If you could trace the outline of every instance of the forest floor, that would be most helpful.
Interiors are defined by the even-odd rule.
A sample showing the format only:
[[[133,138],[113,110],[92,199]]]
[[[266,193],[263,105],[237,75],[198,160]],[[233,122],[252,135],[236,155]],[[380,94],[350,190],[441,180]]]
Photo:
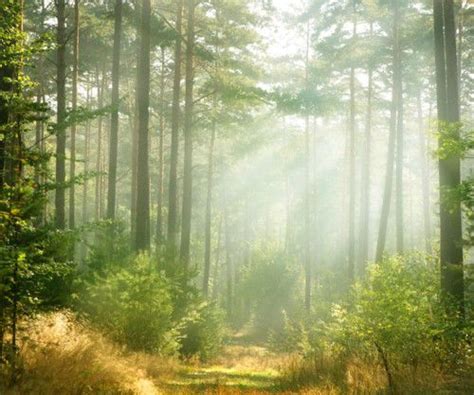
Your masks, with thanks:
[[[274,386],[279,374],[277,369],[268,366],[268,352],[261,346],[226,346],[220,358],[222,362],[217,362],[207,365],[184,365],[182,369],[176,372],[175,376],[158,383],[159,387],[171,394],[184,393],[204,393],[208,392],[227,393],[238,393],[242,392],[259,393],[274,392]]]
[[[219,356],[210,362],[205,364],[195,360],[183,361],[176,358],[168,358],[146,353],[130,352],[111,341],[86,323],[77,320],[73,313],[66,312],[58,312],[38,316],[25,324],[25,331],[28,335],[21,347],[21,373],[15,385],[5,387],[2,382],[7,383],[5,374],[0,374],[0,394],[12,395],[41,394],[94,394],[111,393],[148,395],[165,394],[216,394],[220,395],[235,394],[265,394],[284,393],[279,387],[281,369],[292,360],[292,356],[273,353],[263,344],[259,343],[242,333],[237,333],[230,337]]]
[[[249,340],[243,333],[237,333],[231,339],[229,343],[225,345],[220,356],[211,363],[205,365],[191,362],[184,365],[182,369],[178,369],[174,375],[156,384],[166,393],[173,394],[236,394],[240,393],[253,394],[282,393],[278,389],[278,381],[281,369],[292,356],[274,353],[267,349],[265,345]]]

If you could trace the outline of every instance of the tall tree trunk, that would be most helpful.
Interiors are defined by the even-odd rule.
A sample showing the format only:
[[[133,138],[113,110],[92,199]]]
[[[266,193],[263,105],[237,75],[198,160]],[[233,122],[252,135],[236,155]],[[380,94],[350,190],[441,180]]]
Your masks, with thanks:
[[[232,268],[231,251],[231,244],[229,222],[228,204],[227,199],[226,193],[224,190],[224,226],[225,248],[226,281],[226,306],[227,316],[232,319],[233,313],[233,280],[232,276],[233,272]]]
[[[116,202],[117,161],[118,151],[119,110],[119,101],[120,65],[121,40],[122,20],[122,11],[123,5],[122,0],[116,0],[115,5],[114,39],[112,69],[112,94],[111,101],[112,107],[110,133],[109,154],[108,180],[107,201],[107,218],[115,220]]]
[[[392,194],[393,179],[395,156],[395,152],[397,129],[397,114],[399,94],[398,93],[400,73],[399,28],[399,13],[398,2],[394,7],[393,30],[393,68],[392,97],[389,135],[386,170],[385,183],[382,207],[378,236],[376,252],[376,262],[382,259],[385,248],[387,228],[388,224]]]
[[[134,97],[135,99],[131,106],[133,113],[130,126],[132,143],[131,152],[131,187],[130,210],[130,214],[131,234],[135,235],[136,213],[137,177],[137,169],[138,147],[138,115],[137,98],[136,91]],[[134,242],[132,237],[132,246]]]
[[[445,189],[454,189],[458,187],[461,181],[460,162],[459,157],[453,155],[439,160],[439,176],[441,197],[440,218],[440,245],[441,283],[442,289],[448,299],[453,298],[457,302],[460,314],[464,314],[463,244],[462,237],[462,224],[460,203],[446,202],[444,194]],[[456,51],[456,34],[454,20],[453,0],[434,0],[434,30],[438,109],[438,118],[440,122],[441,134],[439,143],[441,147],[445,142],[444,129],[447,123],[456,123],[460,121],[459,106],[457,60]],[[456,134],[453,138],[459,138]]]
[[[137,78],[138,121],[138,144],[137,179],[136,219],[134,240],[136,251],[148,250],[150,246],[150,214],[149,165],[148,161],[149,149],[148,145],[149,141],[148,135],[149,113],[150,66],[150,17],[151,9],[150,0],[143,0],[142,5],[142,14],[140,28],[140,54]]]
[[[310,192],[310,141],[309,118],[308,109],[305,118],[305,161],[304,178],[305,182],[304,201],[304,259],[305,281],[305,309],[309,312],[311,308],[311,281],[312,279],[311,250],[310,246],[311,242],[311,237]],[[309,82],[309,59],[310,37],[310,24],[308,20],[307,26],[306,37],[305,73],[305,80],[306,88],[308,88]]]
[[[159,127],[160,128],[159,135],[159,161],[157,193],[157,212],[156,235],[155,239],[158,245],[161,245],[163,238],[163,201],[164,169],[164,144],[165,122],[165,48],[161,46],[161,64],[160,87],[160,104]]]
[[[404,207],[403,198],[404,200],[403,185],[403,168],[404,162],[403,158],[404,146],[404,125],[403,116],[404,112],[403,107],[403,96],[402,71],[400,66],[400,73],[398,81],[397,80],[398,86],[397,91],[398,95],[397,106],[398,104],[397,115],[397,131],[396,154],[396,237],[397,253],[401,255],[404,251],[404,215],[403,213]],[[401,64],[401,51],[399,47],[399,58]]]
[[[98,127],[97,144],[96,161],[95,172],[96,170],[95,183],[95,221],[99,221],[101,218],[101,199],[102,201],[101,190],[102,190],[101,186],[102,158],[102,151],[103,129],[103,120],[102,116],[98,116]],[[103,100],[105,88],[106,76],[104,71],[100,72],[97,65],[96,72],[96,79],[98,108],[101,109],[103,106]],[[102,73],[102,78],[99,77]]]
[[[222,237],[222,229],[223,217],[221,214],[218,227],[218,236],[216,248],[216,255],[214,265],[214,269],[212,279],[213,286],[212,289],[212,299],[217,300],[220,282],[219,284],[219,276],[220,272],[219,271],[221,251]]]
[[[203,293],[206,298],[208,296],[209,282],[211,259],[211,242],[212,234],[211,230],[212,210],[211,212],[212,204],[213,175],[214,148],[216,133],[216,120],[214,119],[212,123],[211,138],[210,138],[208,159],[207,192],[205,220],[205,249],[204,264],[203,287]]]
[[[422,198],[423,212],[424,236],[426,253],[431,254],[431,223],[430,206],[429,185],[428,162],[427,147],[424,124],[423,121],[423,114],[421,96],[421,92],[418,92],[417,99],[418,125],[419,133],[419,152],[421,163]]]
[[[184,164],[183,187],[182,218],[181,241],[180,257],[185,266],[189,265],[190,253],[191,230],[192,208],[192,191],[193,177],[192,173],[193,139],[192,133],[193,125],[193,101],[194,69],[193,61],[194,53],[194,24],[195,0],[187,0],[187,14],[188,18],[187,25],[186,62],[185,93],[184,130]]]
[[[72,86],[72,110],[74,114],[77,109],[78,84],[79,60],[79,48],[80,32],[79,28],[80,18],[80,13],[79,6],[80,0],[74,0],[74,30],[73,53],[73,63]],[[77,126],[75,121],[71,126],[70,147],[70,162],[69,177],[71,184],[69,187],[69,228],[74,230],[75,226],[75,181],[76,159],[76,136]]]
[[[22,2],[12,4],[0,13],[0,21],[3,29],[14,36],[9,39],[5,40],[5,51],[8,55],[4,56],[0,65],[0,175],[0,193],[5,188],[5,184],[15,186],[15,178],[10,169],[9,163],[14,156],[21,160],[21,156],[15,152],[15,145],[21,142],[21,130],[12,130],[9,124],[13,119],[10,109],[9,97],[13,92],[15,85],[11,82],[18,78],[15,65],[9,57],[15,54],[19,45],[18,40],[19,36],[15,35],[19,32],[17,21],[22,20],[23,6]],[[16,277],[14,273],[11,293],[12,292],[14,299],[7,298],[5,294],[7,291],[6,287],[0,287],[0,365],[4,360],[4,355],[5,333],[7,329],[7,306],[11,304],[15,305],[16,293]],[[6,278],[12,273],[3,271],[0,275],[0,283],[11,282]],[[16,316],[11,317],[14,324],[11,328],[12,332],[16,331]],[[17,259],[13,259],[13,269],[16,271],[18,267]],[[14,340],[12,348],[15,352],[16,340]],[[16,374],[15,367],[13,366],[13,374]],[[17,133],[19,141],[15,141],[16,137]]]
[[[465,20],[464,22],[465,14],[466,10],[465,9],[467,5],[469,0],[463,0],[460,2],[460,6],[458,14],[458,40],[457,67],[459,92],[459,106],[461,110],[462,96],[462,66],[463,68],[462,59],[464,43],[464,26]]]
[[[356,139],[355,132],[356,127],[355,118],[355,69],[354,65],[351,65],[350,76],[350,121],[349,164],[349,223],[348,246],[348,275],[349,283],[352,284],[354,280],[355,270],[355,137]],[[357,26],[355,12],[355,4],[354,2],[353,17],[352,42],[355,43],[357,32]]]
[[[91,126],[91,121],[87,119],[84,134],[84,140],[83,163],[83,169],[85,177],[83,182],[82,207],[82,225],[85,225],[88,221],[88,192],[89,182],[88,178],[89,166],[90,136]],[[87,81],[86,100],[86,108],[89,108],[90,104],[90,82],[88,77]],[[81,261],[85,260],[87,253],[87,247],[85,241],[82,245],[80,255],[81,253]],[[87,242],[88,235],[86,232],[84,236]]]
[[[361,196],[360,205],[361,209],[360,214],[360,236],[359,247],[360,271],[363,273],[369,257],[369,229],[370,217],[371,167],[371,156],[372,134],[372,107],[373,85],[373,70],[372,61],[369,59],[368,66],[368,79],[367,102],[367,115],[365,131],[364,151],[363,155],[361,181]],[[373,36],[373,23],[371,20],[370,27],[370,39],[372,42]]]
[[[65,0],[55,0],[57,15],[57,30],[56,34],[57,50],[57,61],[56,65],[57,69],[56,79],[57,91],[57,106],[56,159],[56,182],[57,184],[55,192],[55,224],[58,229],[64,229],[66,225],[65,220],[65,167],[66,145],[66,135],[64,125],[66,117],[66,64],[65,60],[66,50],[66,33],[65,22],[66,18],[65,11]]]
[[[171,128],[170,166],[169,180],[168,213],[168,217],[167,240],[170,247],[174,250],[176,245],[177,233],[177,176],[178,160],[179,138],[180,99],[181,80],[182,44],[181,36],[182,26],[183,0],[177,0],[177,17],[175,30],[177,31],[178,36],[175,43],[174,66],[173,97],[172,105]]]

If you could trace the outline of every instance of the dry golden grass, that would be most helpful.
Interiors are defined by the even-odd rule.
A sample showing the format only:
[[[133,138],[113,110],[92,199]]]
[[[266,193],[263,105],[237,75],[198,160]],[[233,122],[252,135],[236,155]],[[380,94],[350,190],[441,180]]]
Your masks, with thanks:
[[[432,394],[441,393],[472,394],[474,390],[474,383],[472,374],[467,374],[462,377],[449,375],[432,365],[418,366],[416,370],[405,366],[392,367],[392,372],[394,387],[389,391],[387,376],[381,363],[368,363],[353,357],[346,361],[323,357],[311,360],[304,360],[300,358],[294,358],[282,372],[280,379],[280,388],[298,389],[298,393],[310,395],[329,394],[375,394],[386,393],[409,394]]]
[[[12,388],[3,391],[7,394],[43,394],[47,395],[60,394],[141,394],[145,395],[161,393],[147,374],[147,368],[151,366],[151,362],[139,355],[127,356],[116,346],[99,334],[88,329],[78,323],[70,313],[62,312],[41,316],[27,324],[28,337],[21,346],[21,357],[22,369],[17,384]]]
[[[226,395],[289,394],[318,395],[386,393],[387,389],[386,375],[381,364],[370,364],[354,358],[344,361],[327,357],[321,357],[310,361],[289,355],[275,354],[260,346],[242,345],[230,345],[225,347],[222,354],[211,363],[204,365],[196,361],[188,361],[184,364],[175,359],[160,357],[142,353],[132,353],[114,344],[96,331],[90,329],[76,320],[72,313],[59,312],[41,316],[27,324],[29,337],[21,345],[21,370],[17,384],[12,388],[0,388],[0,393],[7,395],[130,394],[146,395],[165,394],[187,395],[192,394]],[[393,371],[398,393],[437,393],[443,389],[447,393],[472,393],[474,381],[460,381],[442,374],[431,366],[419,366],[416,372],[400,369]]]
[[[39,316],[35,319],[24,324],[28,338],[21,343],[21,371],[16,385],[10,388],[0,388],[0,394],[16,395],[122,394],[152,395],[157,394],[193,394],[197,393],[210,394],[265,394],[272,384],[284,359],[267,351],[263,347],[227,346],[222,355],[212,363],[203,365],[196,361],[189,361],[184,364],[175,359],[161,357],[143,353],[132,353],[118,346],[96,331],[79,322],[71,312],[57,312]]]

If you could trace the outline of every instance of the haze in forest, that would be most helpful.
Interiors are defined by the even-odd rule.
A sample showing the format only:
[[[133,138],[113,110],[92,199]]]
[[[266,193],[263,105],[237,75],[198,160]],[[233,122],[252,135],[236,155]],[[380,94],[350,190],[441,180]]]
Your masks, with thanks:
[[[472,342],[473,331],[474,197],[473,168],[474,6],[470,0],[2,0],[0,8],[0,392],[5,394],[312,393],[471,393],[474,388]]]

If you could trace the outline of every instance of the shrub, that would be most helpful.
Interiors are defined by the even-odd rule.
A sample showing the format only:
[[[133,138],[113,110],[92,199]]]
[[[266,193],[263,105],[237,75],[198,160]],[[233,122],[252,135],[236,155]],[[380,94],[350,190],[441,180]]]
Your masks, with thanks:
[[[297,302],[297,294],[298,272],[286,254],[282,251],[270,245],[260,248],[252,254],[252,264],[243,271],[239,293],[247,298],[247,302],[251,307],[251,312],[254,317],[254,324],[257,334],[266,336],[271,332],[279,332],[283,329],[285,321],[285,312],[291,312],[296,310]]]
[[[172,319],[173,307],[171,297],[171,284],[164,274],[156,269],[156,265],[146,255],[140,255],[127,267],[111,268],[106,271],[104,275],[96,275],[93,281],[84,282],[82,291],[78,299],[79,308],[89,316],[92,321],[104,329],[116,340],[128,345],[131,349],[168,354],[174,353],[178,348],[177,335]]]
[[[469,386],[469,372],[472,367],[469,340],[472,336],[472,326],[465,325],[446,311],[446,306],[440,302],[439,273],[437,260],[417,253],[405,256],[387,257],[380,262],[370,265],[364,278],[355,285],[346,301],[332,306],[332,314],[323,320],[313,317],[308,332],[310,352],[302,352],[303,358],[287,368],[283,375],[283,382],[290,385],[322,385],[332,383],[343,392],[375,392],[388,388],[404,393],[411,393],[415,390],[430,393],[455,385],[461,388]],[[293,323],[286,331],[290,339],[295,337],[294,331],[297,326]],[[373,381],[369,374],[374,371]],[[293,344],[293,350],[299,349]]]
[[[215,304],[205,302],[198,305],[193,309],[189,313],[182,322],[180,334],[181,332],[182,337],[180,350],[181,354],[188,357],[196,355],[204,362],[216,356],[221,348],[225,332],[224,323],[224,312],[218,308]]]

